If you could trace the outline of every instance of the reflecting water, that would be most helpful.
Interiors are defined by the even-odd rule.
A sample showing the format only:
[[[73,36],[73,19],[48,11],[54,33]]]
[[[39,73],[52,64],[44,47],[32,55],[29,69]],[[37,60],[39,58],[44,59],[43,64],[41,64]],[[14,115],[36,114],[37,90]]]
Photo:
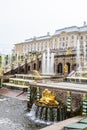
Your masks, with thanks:
[[[29,116],[28,117],[29,112],[27,110],[27,103],[26,101],[22,101],[17,99],[4,97],[2,96],[0,96],[0,130],[37,130],[47,125],[44,124],[43,126],[42,124],[40,125],[38,120],[35,122],[34,122],[28,118]],[[30,113],[31,115],[34,114],[34,111]],[[35,120],[34,117],[33,120]]]

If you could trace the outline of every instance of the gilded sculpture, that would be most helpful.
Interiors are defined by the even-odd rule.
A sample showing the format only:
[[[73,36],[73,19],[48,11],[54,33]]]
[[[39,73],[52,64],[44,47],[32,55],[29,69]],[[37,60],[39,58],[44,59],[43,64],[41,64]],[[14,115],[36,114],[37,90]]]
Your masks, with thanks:
[[[64,67],[64,72],[68,72],[68,65],[66,63]]]
[[[0,76],[3,76],[4,74],[4,68],[3,66],[1,70],[0,68]]]
[[[35,79],[41,79],[41,77],[38,71],[36,70],[34,70],[32,71],[35,76]]]
[[[47,105],[58,105],[60,103],[56,101],[55,98],[54,94],[50,91],[47,89],[45,89],[42,94],[42,98],[38,101],[41,103]]]
[[[72,50],[67,50],[66,55],[71,55],[72,54]]]

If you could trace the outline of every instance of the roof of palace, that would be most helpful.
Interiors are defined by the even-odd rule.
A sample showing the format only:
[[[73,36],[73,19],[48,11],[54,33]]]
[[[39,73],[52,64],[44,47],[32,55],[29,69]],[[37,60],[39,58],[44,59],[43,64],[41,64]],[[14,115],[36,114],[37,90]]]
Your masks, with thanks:
[[[60,29],[56,30],[53,36],[60,34],[66,32],[64,33],[75,32],[87,32],[87,25],[79,27],[75,26],[67,27]],[[36,40],[37,41],[42,40],[46,40],[52,37],[51,35],[44,35],[46,36],[35,37],[28,39],[25,40],[25,42],[30,42]]]
[[[60,33],[67,32],[65,33],[74,32],[87,32],[87,25],[79,27],[75,26],[67,27],[60,29],[56,30],[54,34],[55,35],[62,34]]]
[[[49,39],[53,36],[58,35],[62,33],[66,33],[75,32],[87,32],[87,25],[86,25],[79,27],[75,26],[67,27],[60,29],[56,30],[54,34],[52,36],[48,34],[50,33],[46,34],[48,35],[38,37],[34,37],[29,39],[27,39],[23,42],[22,43],[24,43],[35,41],[45,40]],[[21,43],[17,43],[17,44],[21,44]]]
[[[28,39],[25,40],[25,42],[30,42],[35,40],[36,41],[42,40],[46,40],[50,38],[52,36],[48,35],[44,35],[46,36],[35,37]]]

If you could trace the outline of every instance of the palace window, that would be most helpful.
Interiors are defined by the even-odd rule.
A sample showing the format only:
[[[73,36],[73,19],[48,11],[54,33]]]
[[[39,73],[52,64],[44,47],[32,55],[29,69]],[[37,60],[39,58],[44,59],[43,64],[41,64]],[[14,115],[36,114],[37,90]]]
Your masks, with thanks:
[[[68,40],[68,36],[67,35],[66,40]]]
[[[62,44],[63,48],[64,46],[64,41]]]
[[[66,43],[66,48],[68,45],[68,43]]]
[[[72,39],[74,39],[74,35],[72,35]]]
[[[63,40],[65,40],[65,37],[63,37]]]
[[[82,41],[83,37],[83,36],[81,36],[80,38]]]

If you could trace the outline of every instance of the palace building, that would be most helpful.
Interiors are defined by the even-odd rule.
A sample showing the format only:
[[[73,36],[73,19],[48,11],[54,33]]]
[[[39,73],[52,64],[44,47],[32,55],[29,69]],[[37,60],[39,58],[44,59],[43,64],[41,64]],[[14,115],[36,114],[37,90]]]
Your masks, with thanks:
[[[15,53],[18,54],[23,55],[31,53],[41,53],[47,50],[48,47],[50,51],[50,53],[54,53],[54,71],[55,73],[59,73],[63,74],[64,72],[63,68],[66,63],[68,66],[68,73],[72,72],[71,71],[76,69],[76,50],[78,41],[79,41],[81,53],[82,54],[84,50],[84,45],[86,45],[87,43],[87,26],[84,22],[84,25],[80,27],[75,26],[67,27],[54,31],[56,32],[52,35],[49,34],[51,33],[47,33],[47,35],[39,37],[35,37],[28,39],[27,38],[24,42],[15,44]]]

